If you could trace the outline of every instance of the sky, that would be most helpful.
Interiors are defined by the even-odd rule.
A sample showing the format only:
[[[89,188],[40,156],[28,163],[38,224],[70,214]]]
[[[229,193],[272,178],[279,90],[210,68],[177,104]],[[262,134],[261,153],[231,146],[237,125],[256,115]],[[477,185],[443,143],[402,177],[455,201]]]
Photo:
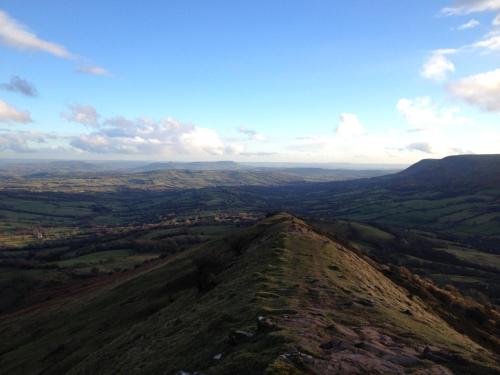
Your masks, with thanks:
[[[187,161],[202,160],[230,160],[251,162],[408,163],[455,154],[500,153],[500,0],[351,0],[347,1],[313,0],[179,0],[159,1],[106,0],[1,0],[0,5],[0,158]]]

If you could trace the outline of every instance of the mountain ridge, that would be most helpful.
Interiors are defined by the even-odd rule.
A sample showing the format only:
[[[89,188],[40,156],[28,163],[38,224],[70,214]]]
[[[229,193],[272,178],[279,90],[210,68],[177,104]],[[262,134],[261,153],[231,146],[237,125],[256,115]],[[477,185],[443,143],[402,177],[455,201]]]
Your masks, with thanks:
[[[421,296],[412,297],[408,290],[392,281],[384,272],[397,272],[380,266],[337,241],[320,233],[300,219],[284,212],[267,218],[241,233],[176,255],[162,266],[135,278],[74,301],[62,301],[46,310],[11,318],[0,323],[0,365],[6,374],[24,373],[79,374],[112,374],[119,372],[134,374],[176,374],[181,372],[215,374],[291,374],[330,373],[353,374],[361,373],[384,374],[391,373],[438,374],[463,373],[494,374],[498,369],[492,352],[451,327]]]

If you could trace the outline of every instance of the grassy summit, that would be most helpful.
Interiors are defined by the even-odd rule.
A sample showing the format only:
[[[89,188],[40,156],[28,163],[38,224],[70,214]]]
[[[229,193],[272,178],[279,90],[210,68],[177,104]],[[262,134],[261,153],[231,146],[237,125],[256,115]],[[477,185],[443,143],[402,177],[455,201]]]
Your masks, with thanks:
[[[166,259],[162,266],[89,292],[74,299],[69,298],[53,301],[29,312],[3,317],[0,327],[0,367],[5,374],[175,374],[180,371],[214,374],[241,374],[380,373],[448,374],[450,368],[456,373],[495,373],[494,337],[459,333],[447,319],[447,315],[417,290],[409,291],[391,280],[403,279],[398,273],[378,265],[347,248],[333,238],[321,234],[299,219],[284,213],[265,219],[241,234],[212,242]],[[483,326],[488,331],[498,316],[489,311]],[[460,307],[460,297],[454,297],[456,306]]]

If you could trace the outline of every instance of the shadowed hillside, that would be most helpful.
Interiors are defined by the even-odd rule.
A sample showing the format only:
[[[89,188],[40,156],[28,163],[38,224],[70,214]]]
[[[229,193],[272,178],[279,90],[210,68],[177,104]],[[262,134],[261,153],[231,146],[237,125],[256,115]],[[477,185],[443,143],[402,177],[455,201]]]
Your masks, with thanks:
[[[441,159],[425,159],[411,166],[405,170],[393,175],[388,178],[381,178],[380,181],[390,181],[390,185],[408,188],[424,187],[427,188],[439,188],[449,190],[468,190],[472,188],[480,189],[487,188],[498,188],[500,185],[500,155],[462,155],[460,156],[451,156]]]
[[[462,241],[499,251],[498,242],[500,235],[500,155],[460,155],[437,160],[424,160],[399,173],[390,175],[358,180],[287,186],[247,188],[247,192],[265,197],[271,208],[276,210],[292,207],[295,213],[312,217],[332,217],[400,226],[413,229],[417,228],[450,235]]]
[[[4,316],[0,325],[0,365],[4,374],[175,374],[181,371],[215,374],[356,374],[360,373],[381,374],[402,373],[425,374],[475,373],[494,374],[498,369],[493,348],[498,347],[498,314],[456,294],[447,293],[453,301],[446,304],[433,296],[443,293],[439,288],[396,269],[383,267],[345,247],[334,238],[317,233],[304,222],[288,214],[278,214],[262,221],[240,234],[210,243],[166,259],[164,265],[123,282],[117,282],[73,300],[53,301],[30,313]],[[481,320],[476,327],[457,328],[466,316]]]

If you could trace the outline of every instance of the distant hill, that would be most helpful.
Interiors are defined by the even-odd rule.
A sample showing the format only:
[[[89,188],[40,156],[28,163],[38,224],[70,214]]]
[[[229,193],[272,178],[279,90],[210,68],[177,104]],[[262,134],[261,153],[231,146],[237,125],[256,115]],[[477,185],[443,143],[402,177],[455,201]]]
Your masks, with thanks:
[[[363,256],[335,239],[317,232],[303,221],[287,214],[278,214],[264,220],[243,232],[167,258],[162,266],[85,293],[47,302],[31,310],[3,317],[0,323],[0,364],[3,374],[195,374],[369,374],[498,374],[499,314],[463,297],[455,291],[446,291],[399,268],[382,266]]]
[[[70,173],[88,173],[102,171],[102,167],[91,162],[79,161],[45,161],[39,162],[33,161],[31,162],[13,162],[0,165],[0,175],[19,176],[44,177],[48,175]]]
[[[426,159],[419,162],[400,172],[389,177],[378,181],[385,183],[390,187],[419,188],[441,188],[453,190],[461,190],[475,188],[481,189],[486,188],[491,188],[496,189],[500,188],[500,155],[462,155],[460,156],[451,156],[441,159]]]
[[[369,169],[364,170],[362,169],[334,169],[312,168],[285,168],[276,170],[291,174],[301,176],[308,181],[312,182],[319,181],[338,181],[362,179],[387,175],[390,175],[398,171],[385,169],[381,170]]]
[[[232,161],[217,161],[213,162],[161,162],[151,163],[134,169],[135,172],[143,172],[165,170],[233,170],[243,170],[254,169],[254,168],[247,166],[242,165]]]
[[[89,174],[105,173],[129,170],[132,168],[137,168],[137,164],[141,165],[145,163],[112,161],[107,162],[103,161],[58,160],[5,160],[0,162],[0,176],[13,177],[22,177],[35,178],[39,177],[46,178],[61,176]]]

